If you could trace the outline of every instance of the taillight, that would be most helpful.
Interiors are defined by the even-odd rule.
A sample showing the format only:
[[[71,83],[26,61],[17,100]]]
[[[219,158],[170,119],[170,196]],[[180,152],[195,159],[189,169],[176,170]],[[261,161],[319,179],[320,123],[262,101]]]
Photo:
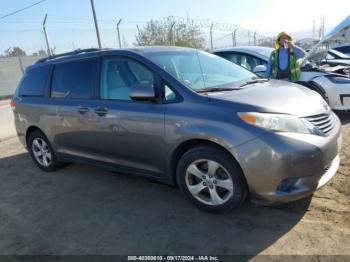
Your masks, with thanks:
[[[11,100],[10,104],[12,109],[15,109],[16,105],[16,101],[12,100]]]

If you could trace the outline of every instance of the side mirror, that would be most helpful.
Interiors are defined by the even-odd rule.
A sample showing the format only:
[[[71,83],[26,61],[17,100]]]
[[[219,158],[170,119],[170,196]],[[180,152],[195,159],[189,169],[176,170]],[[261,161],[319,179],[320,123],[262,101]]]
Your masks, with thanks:
[[[253,72],[259,76],[260,77],[266,78],[264,77],[266,77],[266,73],[267,69],[265,65],[260,65],[256,66],[253,70]]]
[[[140,84],[138,85],[132,86],[130,89],[129,97],[133,100],[138,101],[148,101],[155,100],[156,98],[155,90],[154,89],[153,85],[149,84]]]
[[[267,69],[265,65],[260,65],[256,66],[253,70],[253,72],[257,74],[260,73],[266,73]]]

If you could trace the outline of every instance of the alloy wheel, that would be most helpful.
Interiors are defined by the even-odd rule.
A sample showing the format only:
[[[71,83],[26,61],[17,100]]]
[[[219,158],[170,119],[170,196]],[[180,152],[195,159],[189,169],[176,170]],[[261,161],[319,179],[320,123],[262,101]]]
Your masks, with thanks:
[[[185,177],[187,188],[194,198],[203,203],[209,205],[216,206],[221,205],[228,201],[234,192],[233,180],[229,173],[222,165],[215,161],[207,159],[203,159],[192,162],[187,168]]]
[[[48,145],[42,138],[34,138],[32,142],[32,151],[34,155],[35,158],[39,164],[45,167],[49,167],[52,162],[52,154]]]

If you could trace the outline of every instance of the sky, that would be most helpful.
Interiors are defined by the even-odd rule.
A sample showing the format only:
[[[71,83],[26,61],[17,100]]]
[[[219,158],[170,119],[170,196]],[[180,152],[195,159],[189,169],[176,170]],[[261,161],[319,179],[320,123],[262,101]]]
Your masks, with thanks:
[[[96,12],[101,33],[102,47],[117,47],[116,23],[118,19],[123,18],[120,29],[124,45],[131,46],[135,42],[134,36],[137,32],[136,25],[142,26],[151,19],[161,19],[168,16],[187,17],[201,21],[221,23],[238,25],[263,34],[276,34],[281,31],[293,32],[309,30],[311,36],[313,20],[319,25],[320,17],[324,15],[326,26],[326,31],[350,14],[350,0],[290,0],[286,1],[270,0],[177,0],[171,1],[163,0],[94,0]],[[46,0],[46,1],[24,11],[0,20],[0,53],[10,46],[20,46],[29,53],[34,52],[41,48],[45,48],[45,39],[42,30],[42,22],[46,12],[48,16],[46,25],[51,45],[56,47],[56,52],[68,51],[79,47],[84,48],[97,46],[91,9],[90,0]],[[1,5],[0,16],[32,4],[39,0],[0,0]],[[214,39],[229,33],[214,29]],[[208,32],[208,28],[204,28],[204,33]]]

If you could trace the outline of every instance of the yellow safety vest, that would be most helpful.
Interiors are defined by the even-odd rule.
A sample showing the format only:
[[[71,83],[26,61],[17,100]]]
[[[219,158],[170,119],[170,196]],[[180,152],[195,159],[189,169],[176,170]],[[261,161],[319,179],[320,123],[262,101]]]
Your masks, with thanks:
[[[299,61],[295,58],[293,50],[293,47],[289,48],[289,53],[290,57],[289,60],[290,80],[294,82],[298,81],[300,78],[301,73]],[[279,49],[277,49],[273,51],[271,55],[271,72],[270,77],[272,78],[276,78],[279,69],[278,60],[277,62],[278,53]]]

